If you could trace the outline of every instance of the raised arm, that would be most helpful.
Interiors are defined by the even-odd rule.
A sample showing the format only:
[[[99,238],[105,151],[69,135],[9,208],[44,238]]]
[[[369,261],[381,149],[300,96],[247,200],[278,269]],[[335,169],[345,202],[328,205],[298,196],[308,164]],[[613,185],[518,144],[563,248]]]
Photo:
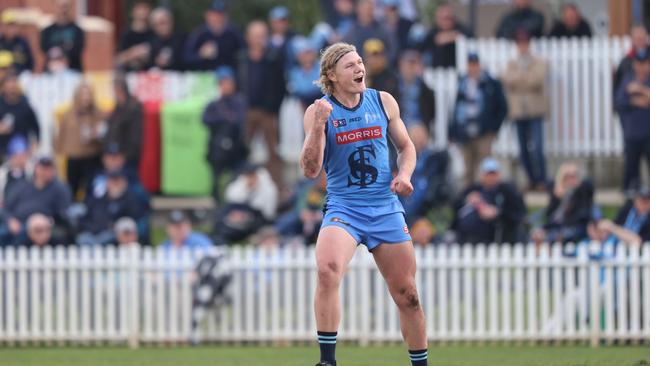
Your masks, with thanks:
[[[324,156],[324,152],[326,140],[325,129],[332,107],[330,103],[323,99],[318,99],[306,109],[303,122],[305,133],[305,139],[300,158],[300,165],[306,178],[315,179],[319,174],[322,167]]]
[[[381,99],[386,113],[389,119],[388,133],[397,151],[398,155],[397,161],[398,167],[398,173],[391,183],[391,190],[400,195],[410,195],[413,190],[410,180],[416,164],[416,153],[414,145],[409,137],[408,132],[400,116],[399,106],[393,96],[385,92],[380,92]]]

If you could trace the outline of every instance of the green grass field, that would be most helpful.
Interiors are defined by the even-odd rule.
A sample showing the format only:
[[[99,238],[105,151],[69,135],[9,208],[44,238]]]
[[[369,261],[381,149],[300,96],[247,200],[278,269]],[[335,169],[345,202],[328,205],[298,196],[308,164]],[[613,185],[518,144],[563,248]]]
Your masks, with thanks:
[[[318,352],[316,347],[217,347],[203,346],[195,348],[144,348],[137,350],[130,350],[126,348],[0,348],[0,366],[132,366],[268,366],[314,366]],[[604,347],[597,349],[591,349],[585,346],[443,346],[430,348],[429,365],[436,366],[600,366],[650,366],[650,351],[648,347]],[[348,346],[337,350],[338,366],[406,366],[410,365],[403,347],[393,346],[363,348]]]

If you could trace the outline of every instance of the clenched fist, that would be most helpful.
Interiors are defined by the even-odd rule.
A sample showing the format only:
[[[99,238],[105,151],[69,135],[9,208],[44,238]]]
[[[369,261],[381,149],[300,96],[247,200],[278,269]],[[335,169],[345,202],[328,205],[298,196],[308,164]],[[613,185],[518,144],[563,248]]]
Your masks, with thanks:
[[[324,99],[317,99],[314,103],[314,113],[315,121],[320,124],[324,125],[326,124],[331,113],[333,109],[332,105],[328,101]]]

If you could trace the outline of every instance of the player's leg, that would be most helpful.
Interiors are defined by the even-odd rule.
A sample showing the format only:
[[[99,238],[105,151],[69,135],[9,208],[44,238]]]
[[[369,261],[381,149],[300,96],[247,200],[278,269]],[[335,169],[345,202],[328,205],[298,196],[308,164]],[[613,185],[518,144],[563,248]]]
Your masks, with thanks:
[[[376,263],[386,282],[391,295],[399,309],[401,330],[409,349],[409,354],[413,366],[427,366],[427,343],[424,313],[420,303],[415,281],[416,262],[415,261],[414,248],[411,242],[407,241],[399,244],[383,244],[375,247],[372,251]]]
[[[335,349],[337,332],[341,316],[341,308],[339,292],[340,283],[350,261],[355,253],[357,241],[343,228],[335,226],[327,226],[320,230],[316,246],[316,258],[318,274],[314,306],[318,335],[319,344],[321,352],[321,362],[326,362],[334,366],[336,365],[335,356]]]

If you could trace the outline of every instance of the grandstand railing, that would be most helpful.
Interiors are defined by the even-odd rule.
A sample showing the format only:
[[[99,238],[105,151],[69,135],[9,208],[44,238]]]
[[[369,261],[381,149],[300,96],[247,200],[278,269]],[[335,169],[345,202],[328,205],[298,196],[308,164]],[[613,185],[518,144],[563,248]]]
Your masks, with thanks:
[[[532,45],[533,51],[547,61],[549,66],[549,89],[550,112],[547,119],[545,141],[546,153],[552,156],[572,157],[614,156],[622,153],[622,139],[619,124],[612,108],[612,79],[614,69],[629,47],[629,38],[595,38],[589,39],[576,39],[568,40],[546,39],[534,41]],[[72,99],[73,92],[81,77],[75,74],[53,75],[32,75],[26,74],[21,77],[21,82],[39,118],[43,133],[43,150],[50,151],[50,143],[54,128],[54,110]],[[205,78],[200,83],[196,73],[151,72],[129,75],[128,80],[135,94],[142,100],[175,101],[190,97],[211,95],[205,91],[217,92],[213,87],[206,89]],[[456,95],[457,71],[452,69],[432,69],[426,71],[425,80],[435,89],[437,112],[433,141],[441,148],[447,145],[447,128]],[[458,70],[466,70],[466,53],[470,50],[479,51],[483,66],[495,76],[500,76],[509,60],[517,54],[514,45],[504,40],[486,39],[470,40],[460,39],[457,47]],[[297,162],[302,144],[302,108],[294,98],[286,98],[280,115],[281,154],[288,162]],[[506,157],[516,156],[517,150],[516,138],[512,124],[506,123],[494,148],[495,154]],[[96,87],[98,99],[112,99],[111,79],[110,71],[83,75]]]
[[[0,343],[4,344],[151,343],[155,344],[186,343],[194,334],[204,341],[227,342],[267,342],[290,343],[312,341],[316,330],[312,313],[312,300],[317,276],[313,248],[294,248],[278,250],[232,248],[226,251],[221,270],[233,274],[225,305],[206,311],[197,333],[192,333],[192,289],[196,278],[193,271],[202,253],[187,250],[169,251],[133,246],[125,248],[47,248],[43,249],[11,248],[0,249]],[[650,341],[650,243],[641,248],[626,249],[622,245],[607,259],[593,259],[587,245],[579,246],[574,257],[565,256],[560,245],[468,246],[437,246],[417,250],[417,282],[426,316],[427,333],[431,341],[574,341],[591,342]],[[359,248],[342,285],[343,318],[339,334],[341,340],[366,343],[399,341],[401,337],[397,311],[370,254]]]

